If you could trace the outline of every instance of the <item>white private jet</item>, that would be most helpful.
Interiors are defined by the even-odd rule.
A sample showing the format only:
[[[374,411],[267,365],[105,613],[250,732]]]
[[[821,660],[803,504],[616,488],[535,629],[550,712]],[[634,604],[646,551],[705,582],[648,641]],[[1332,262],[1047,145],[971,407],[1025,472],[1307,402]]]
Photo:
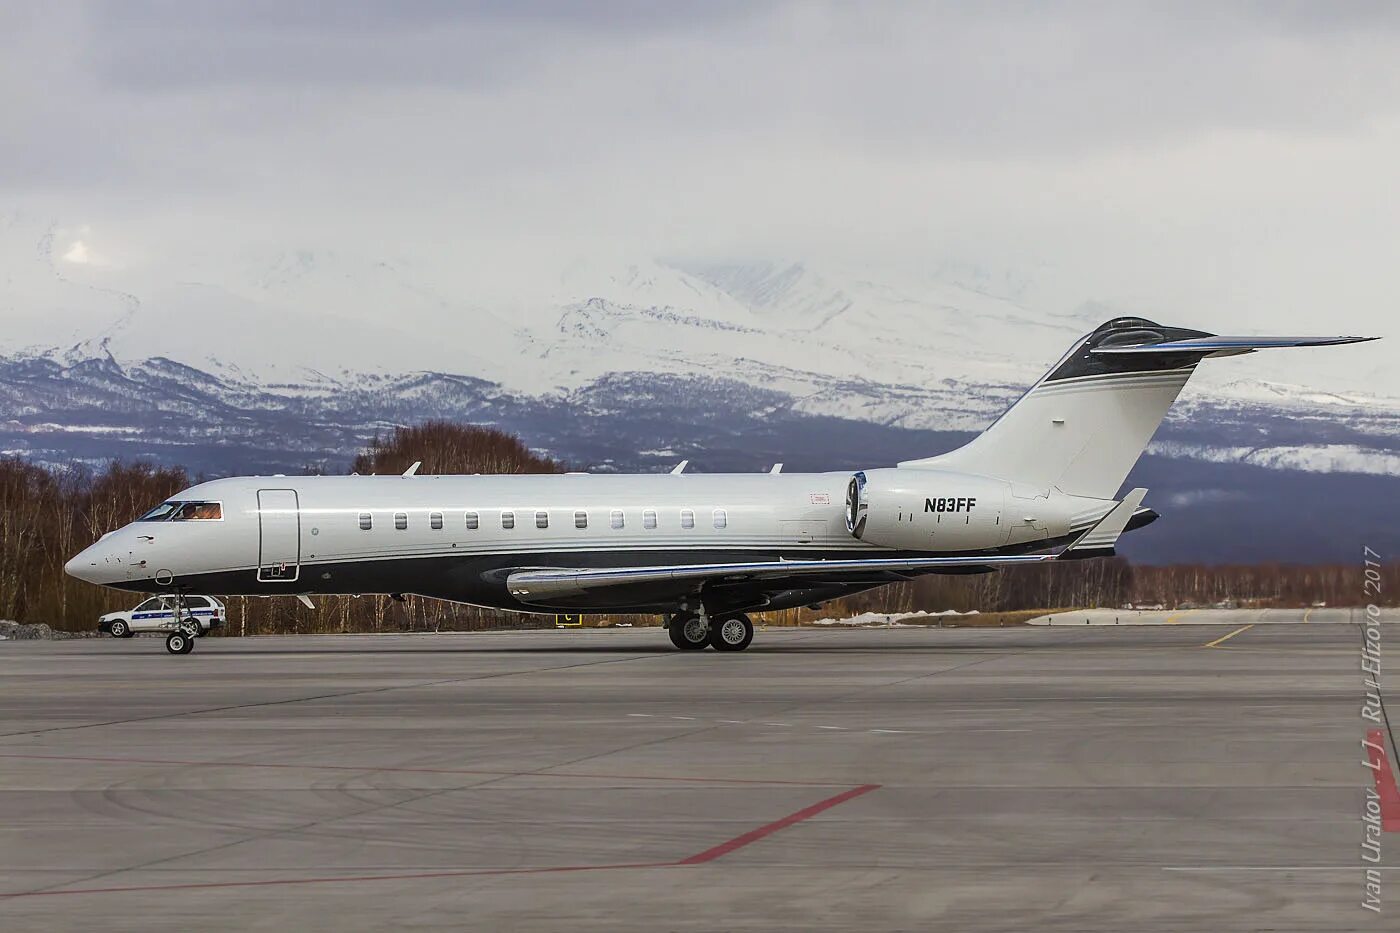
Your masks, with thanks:
[[[238,477],[198,484],[87,548],[65,565],[68,573],[85,581],[134,591],[274,595],[408,593],[521,612],[617,612],[662,614],[677,649],[743,650],[754,636],[748,612],[808,605],[923,574],[986,572],[1005,565],[1110,555],[1119,535],[1156,519],[1139,488],[1116,500],[1119,488],[1199,361],[1267,348],[1346,344],[1374,338],[1226,337],[1119,317],[1083,338],[995,422],[967,445],[946,454],[852,473],[687,474],[683,466],[661,475],[445,475]],[[169,650],[189,651],[188,638]]]

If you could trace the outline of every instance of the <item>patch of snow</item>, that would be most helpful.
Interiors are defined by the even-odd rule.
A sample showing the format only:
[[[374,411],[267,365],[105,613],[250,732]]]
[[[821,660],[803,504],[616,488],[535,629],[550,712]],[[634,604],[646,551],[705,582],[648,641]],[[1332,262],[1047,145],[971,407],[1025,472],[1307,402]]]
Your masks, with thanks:
[[[1287,469],[1323,473],[1337,472],[1392,476],[1400,473],[1400,454],[1348,444],[1333,444],[1310,447],[1297,446],[1247,447],[1216,447],[1178,442],[1157,441],[1148,446],[1148,452],[1165,457],[1184,458],[1223,463],[1244,463],[1276,469]]]
[[[902,620],[918,618],[934,618],[954,616],[970,616],[979,614],[978,610],[963,611],[947,610],[932,612],[921,610],[912,612],[890,613],[867,612],[843,619],[828,618],[818,619],[806,624],[819,625],[864,626],[877,625],[899,627]]]

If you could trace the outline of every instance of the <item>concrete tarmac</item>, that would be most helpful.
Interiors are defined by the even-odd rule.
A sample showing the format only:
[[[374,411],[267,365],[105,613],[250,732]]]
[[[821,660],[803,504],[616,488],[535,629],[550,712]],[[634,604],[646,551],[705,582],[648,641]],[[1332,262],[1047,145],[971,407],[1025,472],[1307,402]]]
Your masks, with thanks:
[[[1233,620],[1217,625],[762,630],[746,653],[676,653],[658,629],[426,636],[338,636],[200,640],[192,656],[168,656],[160,639],[0,643],[0,901],[0,929],[7,930],[738,930],[1382,930],[1400,918],[1400,832],[1383,834],[1381,915],[1363,909],[1362,820],[1371,771],[1362,766],[1362,630],[1353,624],[1254,626]]]

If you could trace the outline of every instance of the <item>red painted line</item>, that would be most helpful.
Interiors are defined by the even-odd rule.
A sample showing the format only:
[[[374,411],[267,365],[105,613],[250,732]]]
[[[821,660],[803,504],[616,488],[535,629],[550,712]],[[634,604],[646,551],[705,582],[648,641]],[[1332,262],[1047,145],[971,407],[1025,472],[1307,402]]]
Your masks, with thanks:
[[[473,775],[480,776],[652,781],[661,782],[706,783],[733,785],[807,786],[818,787],[844,786],[850,782],[836,781],[812,781],[769,779],[740,779],[700,776],[654,775],[576,772],[528,771],[363,765],[310,764],[197,760],[0,753],[0,759],[6,759],[198,767],[328,770],[339,771]]]
[[[880,788],[878,784],[868,784],[853,788],[819,802],[766,825],[762,826],[680,861],[677,865],[695,865],[715,860],[782,830],[850,800]]]
[[[46,890],[10,893],[0,893],[0,899],[53,896],[167,891],[334,883],[415,880],[461,877],[530,874],[676,867],[680,863],[672,862],[643,863],[545,867],[538,868],[450,870],[417,873],[270,879],[250,881],[197,882],[162,885],[144,885]]]
[[[1400,792],[1390,760],[1385,748],[1385,731],[1377,729],[1369,731],[1365,748],[1375,783],[1381,810],[1382,830],[1388,832],[1400,832]]]

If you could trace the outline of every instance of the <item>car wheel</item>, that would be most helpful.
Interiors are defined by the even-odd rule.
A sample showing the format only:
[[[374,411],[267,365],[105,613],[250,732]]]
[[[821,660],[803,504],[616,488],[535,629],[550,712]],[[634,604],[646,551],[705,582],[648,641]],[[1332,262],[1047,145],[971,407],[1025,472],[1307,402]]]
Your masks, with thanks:
[[[109,629],[111,635],[115,638],[124,638],[130,636],[130,629],[126,622],[121,620],[115,620],[110,625]]]

